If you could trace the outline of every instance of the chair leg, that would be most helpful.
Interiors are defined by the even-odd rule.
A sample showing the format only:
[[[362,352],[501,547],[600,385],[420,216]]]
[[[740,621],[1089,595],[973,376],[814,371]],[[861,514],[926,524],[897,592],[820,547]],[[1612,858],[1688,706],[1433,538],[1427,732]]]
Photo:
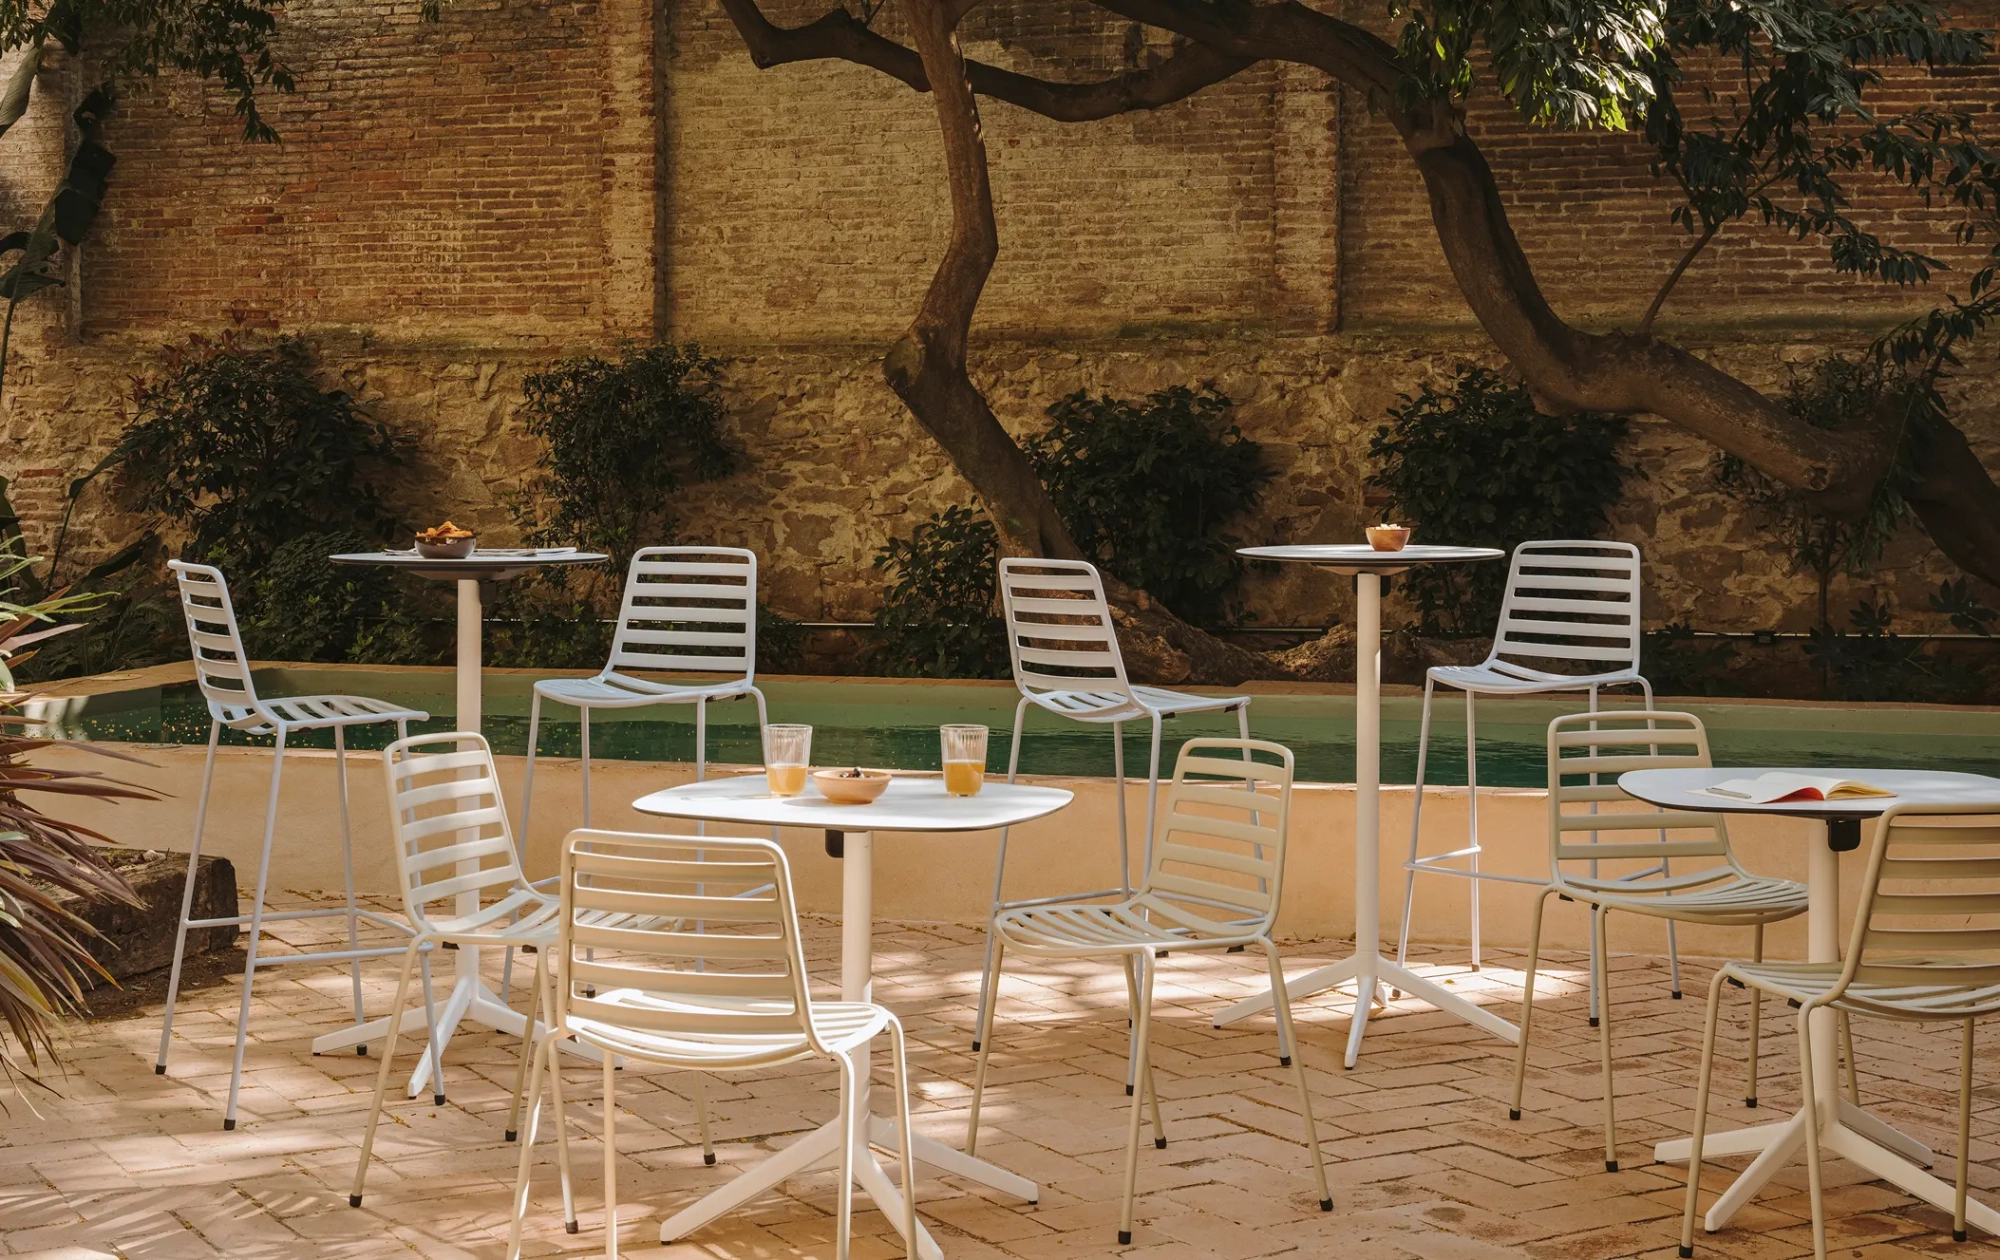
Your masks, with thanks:
[[[579,1227],[574,1201],[568,1138],[566,1105],[561,1072],[560,1048],[553,1033],[545,1039],[546,1071],[551,1091],[566,1234],[577,1234]],[[553,1014],[554,1008],[552,989],[548,1004]],[[530,1137],[532,1141],[533,1120],[530,1116]]]
[[[506,1260],[518,1260],[521,1251],[522,1231],[530,1186],[530,1164],[540,1107],[543,1073],[553,1055],[556,1037],[552,1034],[543,1039],[536,1047],[531,1068],[527,1102],[526,1137],[521,1143],[513,1210]]]
[[[1520,1120],[1521,1107],[1532,1023],[1534,998],[1545,909],[1553,888],[1544,888],[1538,896],[1532,916],[1528,960],[1524,981],[1519,1040],[1517,1044],[1515,1070],[1509,1113],[1510,1120]]]
[[[1127,1162],[1121,1220],[1118,1238],[1119,1245],[1129,1245],[1132,1240],[1139,1140],[1142,1120],[1142,1099],[1136,1096],[1132,1099],[1128,1127]],[[1153,998],[1155,962],[1149,955],[1140,958],[1137,1022],[1135,1030],[1137,1075],[1145,1079],[1150,1072],[1150,1027]]]
[[[530,721],[527,737],[527,750],[518,841],[521,851],[517,856],[525,865],[525,853],[530,837],[535,771],[538,758],[538,736],[542,697],[538,692],[532,695]]]
[[[536,950],[529,1002],[523,1036],[521,1059],[505,1134],[506,1141],[517,1140],[524,1088],[530,1069],[536,1041],[535,1028],[545,981],[547,954],[552,945],[546,944]]]
[[[1010,828],[1001,828],[998,840],[993,890],[988,919],[987,938],[982,976],[989,977],[993,974],[996,940],[992,927],[993,918],[1000,913],[1003,903],[1004,872]],[[1014,783],[1017,776],[1022,733],[1029,701],[1024,698],[1017,704],[1011,741],[1007,782]],[[975,1020],[975,1034],[971,1048],[976,1052],[981,1050],[980,1028],[984,1028],[994,998],[988,979],[983,978]],[[1121,820],[1120,832],[1122,845],[1123,827],[1122,822],[1124,806],[1121,778],[1117,804]]]
[[[1154,834],[1157,816],[1162,736],[1162,721],[1159,713],[1152,714],[1148,775],[1148,790],[1143,857],[1142,880],[1150,875],[1155,839]],[[1129,895],[1133,886],[1127,881],[1126,888]]]
[[[1604,1116],[1605,1166],[1607,1171],[1618,1172],[1615,1121],[1615,1094],[1613,1084],[1611,1033],[1611,995],[1608,960],[1608,913],[1601,910],[1596,914],[1595,927],[1599,953],[1605,958],[1604,980],[1599,996],[1600,1024],[1600,1047]]]
[[[591,767],[590,736],[590,708],[579,706],[580,732],[581,801],[584,827],[589,828],[592,824],[590,777]]]
[[[1435,681],[1427,673],[1420,725],[1418,758],[1413,793],[1410,841],[1405,866],[1405,886],[1397,952],[1397,964],[1406,965],[1414,896],[1415,866],[1420,850],[1420,827],[1427,768],[1427,752]],[[1394,996],[1400,997],[1400,990],[1394,990]]]
[[[615,1081],[617,1056],[607,1052],[603,1056],[603,1143],[605,1214],[605,1252],[607,1260],[618,1260],[618,1231],[616,1173],[616,1126]]]
[[[1149,1104],[1155,1149],[1166,1149],[1167,1143],[1162,1122],[1156,1083],[1156,1074],[1149,1055],[1144,1074],[1144,1090]],[[1125,968],[1128,990],[1128,1008],[1132,1014],[1132,1028],[1137,1029],[1138,993],[1138,973],[1148,965],[1143,956],[1124,955]],[[1139,1067],[1135,1060],[1128,1064],[1127,1095],[1132,1095]]]
[[[834,1055],[840,1070],[839,1116],[841,1135],[839,1158],[836,1221],[836,1260],[849,1260],[851,1250],[853,1181],[859,1092],[857,1065],[844,1053]],[[906,1146],[905,1159],[911,1154]]]
[[[989,959],[984,984],[989,1000],[983,1009],[975,1043],[978,1049],[965,1148],[968,1156],[976,1154],[979,1122],[991,1045],[991,1037],[997,999],[998,984],[1004,957],[1004,945],[995,933],[989,933]]]
[[[918,1260],[918,1232],[915,1202],[917,1194],[917,1163],[914,1156],[909,1100],[907,1059],[905,1036],[899,1021],[892,1018],[889,1022],[894,1060],[898,1131],[904,1205],[903,1216],[903,1232],[906,1239],[906,1260]]]
[[[1969,1018],[1964,1022],[1961,1052],[1957,1165],[1952,1236],[1955,1242],[1967,1241],[1967,1225],[1966,1221],[1972,1101],[1972,1076],[1974,1053],[1974,1021]]]
[[[1762,990],[1752,986],[1745,986],[1750,1002],[1748,1037],[1749,1041],[1747,1059],[1747,1086],[1744,1100],[1746,1107],[1754,1108],[1758,1105],[1759,1091],[1760,1028]],[[1763,958],[1765,931],[1763,924],[1754,928],[1753,945],[1753,961],[1761,963]]]
[[[1858,1061],[1856,1057],[1852,1032],[1852,1022],[1848,1012],[1843,1010],[1838,1013],[1840,1034],[1850,1100],[1856,1106],[1860,1106],[1860,1095],[1858,1079]]]
[[[405,1000],[414,963],[424,938],[414,937],[405,952],[399,974],[395,1000],[377,1074],[376,1085],[349,1201],[351,1207],[361,1207],[365,1180],[390,1075]]]
[[[220,723],[212,722],[188,863],[161,1033],[155,1068],[155,1074],[165,1074],[169,1053],[171,1032],[185,952],[185,946],[198,872],[202,836],[211,790]]]
[[[691,1074],[693,1078],[693,1093],[703,1152],[704,1164],[708,1166],[714,1166],[716,1161],[710,1121],[706,1105],[705,1090],[706,1074],[698,1072]]]
[[[1468,689],[1465,696],[1467,778],[1468,782],[1468,843],[1471,877],[1468,881],[1471,969],[1476,972],[1481,969],[1480,877],[1479,872],[1480,848],[1478,826],[1478,788],[1476,754],[1476,694]]]
[[[1824,1214],[1823,1185],[1819,1134],[1820,1118],[1814,1078],[1810,1020],[1814,1008],[1807,1006],[1799,1012],[1799,1038],[1809,1191],[1813,1245],[1815,1260],[1826,1260],[1827,1253]]]
[[[432,1078],[434,1089],[434,1104],[441,1106],[446,1102],[445,1085],[442,1070],[442,1043],[444,1039],[444,1030],[439,1026],[434,1002],[429,951],[420,955],[419,964],[429,1036],[428,1051],[432,1060]]]
[[[348,779],[345,758],[344,728],[336,725],[333,729],[336,758],[337,793],[341,828],[348,949],[359,951],[358,925],[349,801]],[[358,956],[350,960],[353,1017],[357,1024],[364,1022],[361,961]],[[365,1057],[367,1049],[365,1043],[356,1046],[356,1053]]]
[[[257,967],[277,809],[280,795],[285,734],[281,726],[276,737],[265,824],[260,854],[259,869],[249,930],[230,1085],[223,1124],[224,1131],[234,1130],[254,981]]]
[[[1295,1054],[1288,1057],[1299,1093],[1306,1140],[1322,1211],[1331,1211],[1333,1206],[1316,1129],[1302,1057]],[[1266,957],[1281,1046],[1296,1046],[1292,1014],[1278,952],[1273,942],[1266,936],[1259,941]]]
[[[1679,1256],[1684,1260],[1693,1256],[1693,1242],[1706,1122],[1712,1078],[1721,996],[1727,973],[1719,968],[1712,979],[1706,1016],[1692,1129],[1687,1191]],[[1761,991],[1751,988],[1753,995]]]
[[[1590,941],[1589,976],[1588,1024],[1592,1029],[1599,1027],[1601,1010],[1601,994],[1605,979],[1605,966],[1598,946],[1594,917],[1600,913],[1597,907],[1591,906],[1589,913],[1594,916],[1587,932]]]

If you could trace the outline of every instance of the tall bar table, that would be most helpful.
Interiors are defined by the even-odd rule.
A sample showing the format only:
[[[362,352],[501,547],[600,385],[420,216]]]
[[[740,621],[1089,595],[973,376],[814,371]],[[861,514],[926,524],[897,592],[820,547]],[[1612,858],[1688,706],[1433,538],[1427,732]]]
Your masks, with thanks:
[[[329,557],[334,564],[382,566],[432,580],[453,581],[457,587],[455,683],[456,687],[456,729],[479,733],[482,725],[482,640],[483,586],[517,578],[539,567],[590,564],[610,559],[607,555],[568,548],[521,548],[476,550],[469,558],[454,560],[428,559],[411,550],[339,554]],[[525,1017],[511,1008],[481,979],[479,948],[458,948],[453,989],[440,1008],[438,1026],[431,1031],[440,1055],[457,1026],[466,1019],[518,1037],[525,1030]],[[377,1041],[385,1036],[391,1019],[398,1019],[401,1032],[423,1025],[425,1008],[418,1006],[314,1039],[312,1053],[319,1054]],[[417,1097],[429,1082],[433,1055],[421,1055],[408,1087],[409,1097]],[[469,914],[477,910],[476,892],[460,897],[459,913]]]
[[[1409,545],[1398,551],[1378,551],[1367,545],[1289,545],[1239,549],[1239,554],[1254,559],[1304,564],[1354,578],[1356,586],[1356,694],[1355,953],[1347,959],[1286,981],[1286,991],[1291,1001],[1354,981],[1356,998],[1344,1055],[1344,1066],[1354,1068],[1379,984],[1385,982],[1512,1044],[1519,1040],[1517,1027],[1381,954],[1379,887],[1380,843],[1380,615],[1382,579],[1421,565],[1488,561],[1504,558],[1504,552],[1489,548]],[[1219,1028],[1270,1008],[1274,1001],[1268,992],[1222,1011],[1213,1022]]]

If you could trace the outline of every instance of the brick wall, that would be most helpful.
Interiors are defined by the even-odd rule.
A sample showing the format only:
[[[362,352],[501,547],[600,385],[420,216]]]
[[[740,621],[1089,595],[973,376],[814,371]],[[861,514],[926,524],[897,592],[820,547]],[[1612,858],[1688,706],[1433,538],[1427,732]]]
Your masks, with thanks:
[[[307,0],[286,6],[285,46],[301,91],[268,103],[283,146],[245,145],[225,100],[186,80],[166,80],[124,102],[105,135],[120,159],[111,196],[73,287],[24,312],[0,417],[0,464],[39,538],[54,520],[65,480],[93,463],[121,426],[120,401],[161,342],[237,323],[311,333],[349,388],[418,438],[423,465],[400,494],[411,512],[504,525],[500,499],[533,457],[517,421],[521,377],[555,355],[664,334],[698,338],[725,355],[742,472],[688,496],[688,532],[760,548],[778,607],[802,618],[865,616],[879,586],[866,564],[884,539],[970,492],[881,382],[879,356],[919,302],[945,235],[946,211],[931,102],[872,71],[826,62],[756,72],[714,0],[458,1],[432,26],[408,3]],[[1492,359],[1443,268],[1415,172],[1362,100],[1302,68],[1263,66],[1161,111],[1063,126],[996,102],[983,107],[1003,246],[976,328],[975,367],[1005,422],[1023,431],[1072,388],[1130,393],[1210,379],[1230,393],[1281,473],[1247,539],[1348,538],[1360,524],[1366,441],[1386,405],[1463,358]],[[1542,137],[1491,108],[1474,115],[1520,235],[1557,307],[1582,322],[1633,322],[1683,245],[1640,152],[1624,136]],[[1661,423],[1639,422],[1630,447],[1637,466],[1615,532],[1648,548],[1653,617],[1737,627],[1803,624],[1809,590],[1706,485],[1706,449]],[[1888,318],[1927,302],[1833,275],[1820,252],[1738,227],[1687,277],[1665,323],[1765,387],[1781,386],[1789,364],[1862,343]],[[1073,3],[1010,1],[980,8],[965,33],[972,56],[1063,78],[1111,73],[1154,51],[1159,38]],[[81,79],[55,65],[30,120],[0,142],[0,212],[30,217],[60,168],[61,100]],[[1269,623],[1321,620],[1339,601],[1322,583],[1289,573],[1252,578],[1250,605]],[[1914,614],[1946,567],[1913,535],[1855,592],[1890,594]],[[1992,362],[1981,359],[1960,384],[1963,420],[1996,465]],[[80,524],[86,550],[112,546],[133,527],[93,495]],[[1950,97],[1990,110],[1996,83],[1984,73],[1950,82]],[[1862,197],[1860,212],[1915,217],[1909,206]],[[772,16],[799,22],[817,10],[788,0]]]

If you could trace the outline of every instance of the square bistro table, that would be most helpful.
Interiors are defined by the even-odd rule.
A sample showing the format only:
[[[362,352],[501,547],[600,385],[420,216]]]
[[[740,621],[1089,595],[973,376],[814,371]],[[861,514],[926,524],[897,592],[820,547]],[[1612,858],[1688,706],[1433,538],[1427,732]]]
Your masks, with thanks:
[[[334,564],[380,566],[434,580],[453,581],[457,586],[455,677],[457,731],[480,732],[482,723],[482,589],[485,584],[517,578],[538,567],[592,564],[610,559],[607,555],[568,548],[521,548],[513,549],[477,549],[468,559],[429,559],[411,551],[336,554],[328,558]],[[466,1017],[501,1032],[520,1035],[526,1021],[485,984],[480,975],[480,948],[467,946],[457,949],[453,988],[440,1007],[438,1028],[431,1031],[441,1056],[452,1033]],[[385,1036],[391,1015],[314,1039],[314,1055],[364,1044]],[[433,1055],[420,1055],[407,1094],[416,1098],[429,1082]],[[400,1014],[399,1032],[424,1023],[424,1008],[420,1004]],[[459,898],[459,914],[477,911],[477,892]]]
[[[798,827],[823,830],[828,854],[843,861],[841,999],[861,1003],[872,1000],[872,834],[877,831],[956,833],[992,830],[1019,825],[1056,812],[1069,804],[1074,794],[1064,789],[990,782],[975,797],[949,797],[938,777],[892,777],[881,796],[868,804],[835,805],[812,788],[794,798],[773,796],[762,773],[690,784],[649,794],[632,805],[642,813],[697,822],[742,824],[759,828]],[[840,1137],[838,1120],[827,1123],[663,1222],[660,1241],[669,1244],[798,1172],[838,1162]],[[900,1141],[895,1123],[868,1112],[869,1070],[864,1050],[858,1072],[859,1108],[868,1123],[858,1126],[852,1165],[855,1182],[873,1199],[891,1224],[903,1222],[901,1193],[874,1156],[871,1146],[896,1152]],[[922,1135],[912,1135],[915,1160],[1035,1203],[1040,1189],[1034,1182]],[[942,1251],[920,1220],[919,1254],[925,1260],[942,1260]],[[904,1159],[905,1185],[916,1183]]]
[[[1815,823],[1808,848],[1808,962],[1837,961],[1841,952],[1839,855],[1860,848],[1863,821],[1876,818],[1897,802],[1937,803],[1989,801],[2000,794],[2000,779],[1958,772],[1839,768],[1780,769],[1786,772],[1857,779],[1894,792],[1894,797],[1757,803],[1710,795],[1701,789],[1735,778],[1754,778],[1772,768],[1642,769],[1621,774],[1617,786],[1634,798],[1663,808],[1701,812],[1790,816]],[[1830,1007],[1814,1012],[1812,1072],[1821,1113],[1817,1120],[1823,1152],[1843,1156],[1874,1175],[1949,1213],[1954,1209],[1956,1189],[1924,1171],[1934,1158],[1928,1147],[1840,1096],[1836,1067],[1834,1010]],[[1803,1109],[1784,1121],[1709,1135],[1704,1144],[1704,1160],[1750,1153],[1757,1157],[1712,1205],[1703,1224],[1710,1233],[1720,1229],[1804,1146],[1807,1117]],[[1992,1234],[2000,1234],[2000,1212],[1976,1201],[1967,1202],[1967,1221]],[[1654,1154],[1659,1162],[1685,1162],[1691,1155],[1691,1139],[1657,1143]]]

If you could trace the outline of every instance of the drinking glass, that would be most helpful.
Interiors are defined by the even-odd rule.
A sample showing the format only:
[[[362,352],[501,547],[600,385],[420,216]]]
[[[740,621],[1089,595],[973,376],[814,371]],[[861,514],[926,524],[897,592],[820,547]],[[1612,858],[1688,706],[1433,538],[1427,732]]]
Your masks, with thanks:
[[[982,788],[985,775],[988,735],[987,726],[970,724],[947,724],[940,728],[942,760],[946,792],[952,796],[976,796]]]
[[[810,758],[812,727],[808,725],[773,724],[764,727],[764,758],[768,786],[772,794],[781,797],[797,796],[804,790]]]

